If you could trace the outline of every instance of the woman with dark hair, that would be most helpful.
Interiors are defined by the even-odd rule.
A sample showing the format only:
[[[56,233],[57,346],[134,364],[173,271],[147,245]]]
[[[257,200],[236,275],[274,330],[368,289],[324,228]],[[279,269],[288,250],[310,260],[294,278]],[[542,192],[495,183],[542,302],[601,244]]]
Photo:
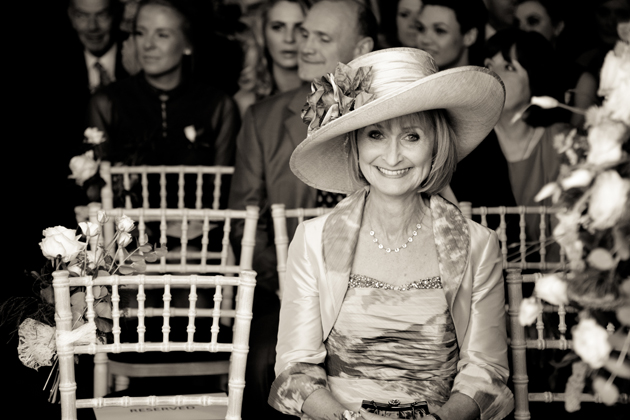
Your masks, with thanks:
[[[539,33],[555,46],[555,42],[557,38],[564,29],[564,14],[566,5],[557,0],[520,0],[515,11],[515,17],[518,23],[519,28],[525,31],[534,31]]]
[[[485,35],[485,26],[487,22],[487,12],[481,0],[425,0],[423,4],[416,24],[418,32],[416,39],[417,47],[431,54],[441,70],[468,65],[482,65],[483,60],[482,51]]]
[[[130,165],[234,165],[235,139],[240,123],[237,107],[231,99],[220,91],[193,79],[192,73],[195,44],[190,16],[194,15],[187,2],[172,0],[148,0],[140,3],[133,25],[133,39],[142,71],[128,79],[108,85],[93,96],[89,108],[88,127],[97,127],[105,133],[105,158],[115,163]],[[190,186],[193,191],[187,198],[194,199],[194,182]],[[159,194],[150,194],[151,198],[159,200]],[[170,199],[176,200],[176,192]]]
[[[297,32],[310,6],[310,2],[303,0],[268,0],[257,11],[257,16],[253,17],[250,31],[243,35],[243,41],[245,53],[245,60],[239,81],[240,89],[234,96],[242,116],[251,104],[279,92],[285,92],[299,87],[302,83],[297,73]]]
[[[379,26],[379,46],[384,48],[397,47],[416,47],[416,38],[417,32],[416,25],[416,21],[422,5],[422,0],[399,0],[395,1],[381,0],[379,5],[381,18]]]
[[[500,118],[492,133],[487,137],[477,150],[461,162],[456,172],[451,185],[459,201],[470,201],[475,206],[550,205],[550,202],[538,203],[533,199],[544,185],[556,179],[560,163],[558,154],[552,145],[555,135],[568,130],[568,125],[557,121],[567,120],[562,110],[544,110],[536,106],[529,106],[532,96],[550,96],[559,99],[562,93],[558,83],[559,75],[556,70],[553,47],[540,33],[522,31],[518,29],[507,29],[498,32],[487,41],[485,65],[500,76],[506,88],[506,101]],[[526,219],[528,240],[538,240],[540,219],[532,216]],[[518,241],[518,230],[507,232],[511,243]],[[512,220],[512,226],[518,226],[518,220]]]

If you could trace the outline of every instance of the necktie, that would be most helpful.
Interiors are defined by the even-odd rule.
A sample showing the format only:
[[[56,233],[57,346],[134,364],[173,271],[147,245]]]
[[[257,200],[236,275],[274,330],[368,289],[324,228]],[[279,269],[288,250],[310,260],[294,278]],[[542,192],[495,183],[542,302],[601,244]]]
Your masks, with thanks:
[[[335,207],[338,203],[346,197],[344,194],[324,191],[320,190],[317,190],[317,196],[316,207],[322,207],[331,208]]]
[[[110,83],[111,83],[111,79],[106,70],[102,65],[101,63],[97,61],[94,65],[94,68],[98,71],[99,75],[99,87],[106,86]]]

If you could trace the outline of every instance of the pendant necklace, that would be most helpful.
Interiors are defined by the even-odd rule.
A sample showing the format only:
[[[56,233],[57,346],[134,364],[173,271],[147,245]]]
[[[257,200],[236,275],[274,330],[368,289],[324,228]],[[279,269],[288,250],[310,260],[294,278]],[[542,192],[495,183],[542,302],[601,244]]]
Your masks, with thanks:
[[[396,254],[402,249],[407,248],[407,243],[413,242],[413,238],[417,236],[418,232],[422,227],[422,222],[424,218],[425,213],[423,212],[422,216],[419,223],[415,225],[416,229],[412,231],[411,236],[408,237],[407,242],[403,243],[400,247],[397,247],[393,249],[386,247],[376,238],[374,230],[371,228],[369,233],[372,238],[373,243],[377,245],[379,249],[383,249],[387,253],[391,253],[392,249]]]

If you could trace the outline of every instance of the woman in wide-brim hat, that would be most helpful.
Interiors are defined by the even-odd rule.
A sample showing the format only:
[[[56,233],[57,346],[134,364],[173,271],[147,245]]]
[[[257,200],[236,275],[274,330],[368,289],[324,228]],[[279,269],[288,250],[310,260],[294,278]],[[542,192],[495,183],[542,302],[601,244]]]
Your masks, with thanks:
[[[513,396],[505,384],[508,377],[507,348],[502,267],[497,234],[464,217],[455,206],[438,194],[449,182],[457,162],[481,142],[499,118],[506,94],[498,76],[484,68],[467,66],[439,72],[431,56],[417,49],[397,48],[367,54],[337,68],[335,73],[315,81],[302,116],[309,125],[309,135],[292,154],[291,169],[304,183],[321,190],[350,194],[329,214],[300,224],[291,244],[283,292],[277,350],[276,377],[268,402],[280,411],[305,418],[369,418],[377,416],[360,408],[381,406],[381,415],[398,414],[395,410],[420,411],[421,404],[404,406],[424,400],[435,419],[503,419],[513,408]]]

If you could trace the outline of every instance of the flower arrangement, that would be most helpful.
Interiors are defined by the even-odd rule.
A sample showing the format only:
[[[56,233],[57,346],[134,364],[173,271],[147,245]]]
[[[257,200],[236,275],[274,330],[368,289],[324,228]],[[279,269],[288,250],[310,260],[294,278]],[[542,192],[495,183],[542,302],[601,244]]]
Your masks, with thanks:
[[[52,272],[59,270],[68,270],[70,277],[91,276],[95,277],[117,274],[127,275],[144,272],[146,268],[146,262],[153,262],[166,255],[166,247],[153,247],[147,243],[148,239],[146,235],[142,238],[137,238],[137,247],[129,253],[126,249],[134,240],[131,233],[135,228],[135,221],[124,215],[115,220],[116,231],[114,236],[108,244],[100,244],[100,238],[104,224],[109,221],[107,214],[101,211],[98,215],[98,223],[85,222],[79,223],[79,229],[74,230],[59,226],[48,228],[43,231],[43,238],[39,245],[47,261],[40,272],[31,272],[30,275],[35,279],[34,286],[36,297],[17,297],[9,299],[0,306],[0,324],[16,324],[19,338],[18,357],[25,366],[37,370],[42,366],[54,366],[50,374],[57,373],[51,389],[49,401],[54,402],[56,398],[59,378],[57,369],[56,339],[54,315],[55,311]],[[93,286],[95,319],[93,323],[89,323],[86,318],[85,286],[71,288],[71,306],[73,329],[70,340],[80,344],[89,342],[96,335],[98,342],[105,343],[108,334],[112,329],[112,313],[111,291],[109,287],[101,286]],[[99,244],[94,248],[88,251],[88,242]],[[34,305],[36,310],[32,311]]]
[[[373,100],[374,96],[370,91],[372,79],[371,67],[361,67],[354,69],[340,62],[334,72],[313,81],[311,85],[311,93],[307,97],[307,102],[304,106],[301,115],[303,122],[309,125],[309,131],[317,130],[331,121],[354,110]]]
[[[580,309],[578,323],[572,330],[574,355],[568,356],[573,362],[573,372],[567,383],[565,409],[570,412],[580,410],[578,395],[583,392],[587,378],[591,377],[591,386],[605,404],[611,405],[617,402],[619,394],[615,378],[630,379],[630,360],[628,353],[630,346],[630,158],[630,27],[630,23],[619,25],[621,40],[607,56],[602,69],[599,95],[606,98],[601,107],[595,106],[586,111],[585,131],[574,130],[555,139],[555,146],[563,160],[557,181],[546,185],[537,196],[538,201],[549,197],[561,211],[557,214],[559,223],[552,234],[567,255],[568,269],[564,274],[550,274],[536,281],[534,296],[524,300],[520,309],[519,320],[522,325],[532,325],[541,309],[540,298],[554,305],[570,303]],[[547,108],[562,106],[550,98],[532,98],[532,103]]]

